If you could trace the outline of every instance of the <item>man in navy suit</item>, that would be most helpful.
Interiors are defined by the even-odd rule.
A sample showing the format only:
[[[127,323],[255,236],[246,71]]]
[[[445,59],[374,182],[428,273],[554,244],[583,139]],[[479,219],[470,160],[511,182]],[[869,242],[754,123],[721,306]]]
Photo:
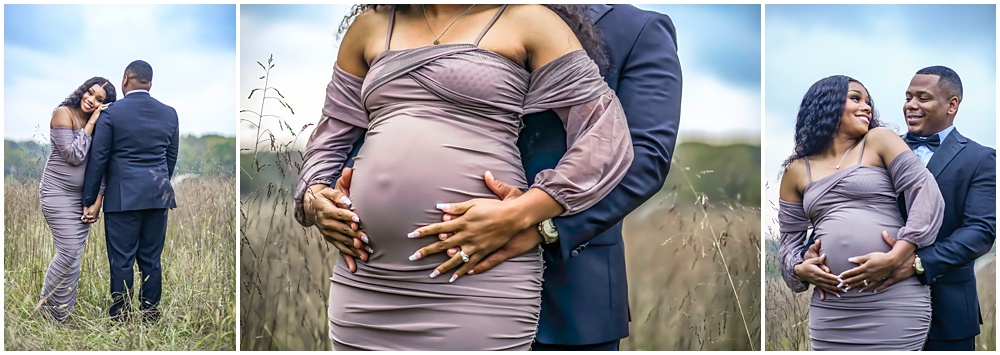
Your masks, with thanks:
[[[477,264],[473,274],[485,272],[497,264],[543,245],[545,262],[541,313],[534,350],[618,350],[620,339],[628,336],[629,317],[622,222],[623,218],[661,189],[669,169],[679,123],[681,96],[681,72],[676,49],[675,29],[669,17],[659,13],[641,10],[630,5],[589,5],[589,14],[603,35],[610,66],[602,69],[606,82],[616,93],[624,108],[634,147],[634,159],[625,177],[611,193],[596,205],[579,214],[547,220],[549,236],[543,237],[537,228],[511,232],[509,241]],[[567,151],[565,130],[555,112],[547,111],[527,117],[518,143],[528,182],[541,170],[553,168]],[[503,198],[517,198],[521,191],[494,180],[491,189]],[[341,191],[350,188],[348,169],[337,183]],[[365,256],[359,242],[341,241],[357,248],[352,252]],[[351,240],[345,235],[327,235],[328,239]],[[360,138],[350,156],[356,155],[364,139]],[[339,195],[331,192],[332,201],[318,202],[333,205]],[[345,256],[348,266],[353,269],[353,258]],[[476,235],[478,231],[467,229],[469,235]],[[347,229],[350,221],[340,221]]]
[[[113,320],[122,321],[129,317],[130,307],[126,295],[131,294],[133,287],[133,264],[138,264],[142,283],[139,295],[140,309],[144,320],[155,323],[160,314],[158,307],[162,289],[161,257],[167,226],[167,210],[176,207],[173,190],[170,181],[177,160],[179,135],[178,118],[175,110],[151,97],[149,93],[152,83],[152,68],[147,62],[136,60],[129,64],[125,70],[121,89],[125,96],[106,109],[98,122],[90,150],[90,159],[86,170],[82,202],[85,207],[84,214],[94,216],[99,212],[95,204],[102,179],[107,179],[103,207],[106,216],[105,229],[110,271],[110,286],[112,301],[109,312]]]
[[[918,70],[907,88],[903,109],[908,129],[904,139],[935,177],[945,202],[945,211],[943,222],[934,244],[918,250],[905,258],[884,263],[868,262],[865,256],[858,257],[860,266],[843,274],[846,283],[852,284],[866,280],[880,280],[886,277],[886,283],[873,290],[878,292],[899,280],[914,276],[931,288],[932,312],[931,327],[924,350],[940,351],[975,350],[975,336],[980,333],[981,320],[974,269],[975,260],[989,251],[995,241],[996,154],[995,149],[983,146],[961,135],[954,126],[954,120],[963,96],[961,80],[952,69],[942,66],[933,66]],[[806,260],[815,257],[816,251],[814,247],[806,256]],[[896,243],[890,237],[882,235],[888,244]]]

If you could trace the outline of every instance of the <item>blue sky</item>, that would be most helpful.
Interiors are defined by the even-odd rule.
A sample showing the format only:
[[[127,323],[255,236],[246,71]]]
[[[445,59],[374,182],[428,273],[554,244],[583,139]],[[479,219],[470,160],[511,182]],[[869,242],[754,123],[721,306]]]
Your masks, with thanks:
[[[636,5],[644,9],[666,13],[671,17],[677,29],[679,53],[684,80],[680,139],[702,138],[719,141],[735,139],[743,141],[760,142],[760,5]],[[338,41],[335,37],[340,21],[351,5],[241,5],[241,14],[240,105],[244,108],[259,108],[260,102],[256,96],[251,100],[246,100],[247,92],[263,84],[258,78],[263,74],[256,61],[264,61],[273,53],[276,65],[272,73],[271,84],[279,88],[296,111],[294,116],[276,104],[265,105],[265,113],[278,113],[296,128],[318,121],[337,52]],[[252,145],[255,130],[251,125],[241,124],[241,146]],[[280,140],[291,140],[291,134],[277,134]],[[276,128],[274,119],[265,122],[264,127]],[[720,97],[725,98],[726,105],[717,104]],[[299,139],[300,146],[307,139],[306,135]]]
[[[216,133],[232,136],[236,134],[237,91],[236,56],[236,5],[4,5],[4,137],[10,139],[32,139],[39,132],[47,137],[52,110],[85,80],[93,76],[102,76],[109,79],[119,89],[124,69],[131,60],[144,59],[154,67],[154,78],[151,95],[178,110],[181,133],[199,134]]]
[[[954,69],[963,81],[964,95],[955,123],[956,128],[965,136],[990,147],[996,147],[996,10],[994,5],[768,5],[765,10],[765,94],[765,180],[769,183],[765,194],[771,202],[777,200],[777,183],[781,164],[792,151],[794,123],[799,103],[809,86],[816,81],[830,75],[841,74],[850,76],[862,82],[869,91],[882,120],[899,133],[905,130],[903,115],[904,93],[915,71],[928,66],[943,65]]]

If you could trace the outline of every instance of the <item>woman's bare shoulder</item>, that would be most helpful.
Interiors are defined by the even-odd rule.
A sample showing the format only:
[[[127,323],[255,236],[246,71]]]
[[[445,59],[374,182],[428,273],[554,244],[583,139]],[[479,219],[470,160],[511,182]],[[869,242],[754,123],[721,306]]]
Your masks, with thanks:
[[[68,107],[64,106],[59,106],[53,113],[50,123],[50,128],[61,127],[72,127],[73,123],[70,111]]]
[[[803,158],[799,158],[788,164],[782,174],[781,178],[779,194],[782,201],[797,203],[801,201],[801,191],[804,187],[802,183],[806,174],[806,166]]]

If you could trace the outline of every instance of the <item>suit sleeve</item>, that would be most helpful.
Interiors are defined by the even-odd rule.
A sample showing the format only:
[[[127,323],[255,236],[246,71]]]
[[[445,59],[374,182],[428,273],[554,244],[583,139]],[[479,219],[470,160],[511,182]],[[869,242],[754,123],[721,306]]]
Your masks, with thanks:
[[[96,125],[93,138],[90,149],[90,153],[85,173],[82,201],[83,206],[92,206],[96,201],[97,195],[103,192],[103,183],[105,176],[106,168],[113,140],[113,131],[112,127],[113,115],[110,108],[107,110],[103,111],[101,116]]]
[[[168,173],[168,179],[173,177],[178,154],[179,144],[179,123],[175,128],[174,132],[171,138],[171,141],[168,147],[166,154]],[[176,112],[174,112],[174,116],[176,117]]]
[[[923,284],[932,284],[940,277],[966,265],[988,252],[996,240],[995,220],[996,214],[996,155],[995,150],[990,150],[980,161],[971,182],[965,200],[961,225],[947,237],[938,239],[934,244],[918,250],[925,272],[917,276]]]
[[[674,26],[666,15],[655,15],[649,19],[641,31],[622,69],[617,93],[626,114],[634,152],[633,162],[619,184],[604,198],[591,208],[574,215],[554,218],[553,221],[559,234],[559,239],[555,248],[547,245],[546,250],[558,250],[558,257],[566,261],[573,250],[610,228],[661,189],[669,169],[680,117],[682,76],[674,39]]]

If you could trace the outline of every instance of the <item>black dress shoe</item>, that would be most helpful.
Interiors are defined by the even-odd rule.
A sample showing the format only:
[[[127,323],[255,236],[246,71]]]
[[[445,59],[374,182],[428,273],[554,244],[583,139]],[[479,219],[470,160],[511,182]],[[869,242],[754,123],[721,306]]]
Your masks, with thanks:
[[[143,321],[144,321],[150,324],[154,324],[160,319],[161,313],[158,309],[159,308],[155,307],[143,308],[140,311]]]
[[[127,307],[121,307],[123,308],[109,310],[109,314],[111,318],[112,322],[118,323],[122,323],[126,322],[131,318],[130,311]]]

